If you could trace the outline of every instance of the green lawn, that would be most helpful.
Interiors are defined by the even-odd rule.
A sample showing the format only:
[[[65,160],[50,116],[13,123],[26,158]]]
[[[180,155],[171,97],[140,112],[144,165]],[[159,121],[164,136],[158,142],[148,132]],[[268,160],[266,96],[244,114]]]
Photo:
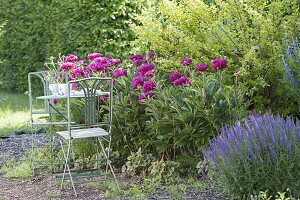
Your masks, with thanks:
[[[28,130],[29,115],[28,100],[28,96],[24,94],[15,94],[4,92],[0,92],[0,136],[5,136],[10,135],[13,131],[17,131]]]

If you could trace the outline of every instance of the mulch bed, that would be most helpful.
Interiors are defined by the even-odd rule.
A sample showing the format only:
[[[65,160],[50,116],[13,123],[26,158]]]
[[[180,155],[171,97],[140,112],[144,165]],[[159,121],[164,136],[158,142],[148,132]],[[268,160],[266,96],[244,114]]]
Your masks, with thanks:
[[[101,199],[106,199],[104,190],[93,188],[89,188],[82,186],[77,187],[78,197],[75,197],[72,188],[69,186],[62,191],[60,191],[59,184],[59,180],[55,180],[50,174],[36,177],[29,181],[25,181],[9,179],[2,174],[0,174],[0,200],[4,199],[11,200],[11,199],[18,200],[30,200],[35,199],[39,200],[50,199],[63,199],[67,200],[72,199],[92,200]],[[31,135],[23,134],[0,140],[0,166],[7,158],[12,159],[13,158],[17,160],[21,158],[31,146]],[[200,191],[193,189],[187,190],[182,198],[185,199],[194,199],[213,200],[224,199],[210,188]],[[158,189],[153,196],[145,199],[173,199],[171,195],[168,191]],[[37,135],[38,141],[38,145],[42,146],[49,142],[49,139],[44,137],[42,133]],[[133,181],[118,174],[119,181],[127,184]],[[131,199],[127,197],[121,197],[118,199]]]

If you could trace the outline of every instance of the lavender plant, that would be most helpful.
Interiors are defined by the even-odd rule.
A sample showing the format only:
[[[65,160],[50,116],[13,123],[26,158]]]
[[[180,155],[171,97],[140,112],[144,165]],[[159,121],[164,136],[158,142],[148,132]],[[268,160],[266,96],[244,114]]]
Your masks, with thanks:
[[[223,127],[220,135],[210,142],[209,146],[204,153],[205,157],[211,164],[211,171],[213,176],[215,175],[216,180],[224,186],[224,191],[242,198],[249,198],[253,192],[264,191],[268,190],[273,196],[278,191],[283,191],[290,189],[295,197],[300,197],[300,140],[300,121],[290,117],[285,119],[279,116],[274,116],[268,113],[263,115],[251,115],[249,119],[243,125],[238,121],[234,127]]]

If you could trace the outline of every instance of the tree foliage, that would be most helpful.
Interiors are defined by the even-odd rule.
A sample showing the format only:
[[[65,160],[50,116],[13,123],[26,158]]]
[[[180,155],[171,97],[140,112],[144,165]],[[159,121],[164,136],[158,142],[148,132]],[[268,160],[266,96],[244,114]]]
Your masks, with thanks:
[[[15,89],[19,91],[24,91],[27,87],[27,73],[31,71],[42,69],[45,58],[58,55],[60,53],[64,54],[75,53],[83,57],[94,51],[105,52],[114,56],[121,56],[126,54],[130,42],[134,37],[132,31],[127,27],[134,22],[133,18],[140,10],[143,4],[142,0],[136,0],[132,1],[126,0],[103,1],[95,0],[83,0],[77,1],[67,0],[63,1],[57,0],[20,0],[16,1],[12,0],[2,0],[0,7],[0,21],[7,21],[5,28],[5,32],[0,41],[0,60],[2,60],[0,76],[2,80],[1,89]]]

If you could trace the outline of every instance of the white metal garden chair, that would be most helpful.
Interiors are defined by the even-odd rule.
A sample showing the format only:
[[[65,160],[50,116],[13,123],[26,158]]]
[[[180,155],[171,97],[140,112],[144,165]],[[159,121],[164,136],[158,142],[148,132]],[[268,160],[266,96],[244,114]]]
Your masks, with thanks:
[[[60,138],[60,143],[64,158],[65,163],[61,181],[61,189],[63,189],[63,183],[66,178],[69,178],[76,196],[77,195],[73,180],[74,177],[89,177],[95,175],[91,173],[85,173],[84,176],[77,170],[72,170],[70,165],[74,166],[75,156],[72,150],[73,149],[75,140],[92,139],[93,145],[96,145],[96,160],[90,162],[97,162],[98,171],[100,171],[98,163],[101,159],[100,153],[105,161],[104,167],[105,171],[104,175],[106,180],[109,170],[118,186],[118,182],[109,159],[111,146],[112,113],[113,111],[113,80],[110,78],[98,78],[92,77],[68,82],[67,111],[68,121],[67,130],[57,132]],[[73,120],[74,118],[74,109],[81,109],[82,118]],[[99,101],[104,99],[106,99],[106,106],[99,105]],[[78,88],[75,92],[71,90],[75,83]],[[82,106],[82,108],[78,108],[78,106]],[[76,124],[73,124],[74,120]],[[98,151],[97,145],[99,149]]]

